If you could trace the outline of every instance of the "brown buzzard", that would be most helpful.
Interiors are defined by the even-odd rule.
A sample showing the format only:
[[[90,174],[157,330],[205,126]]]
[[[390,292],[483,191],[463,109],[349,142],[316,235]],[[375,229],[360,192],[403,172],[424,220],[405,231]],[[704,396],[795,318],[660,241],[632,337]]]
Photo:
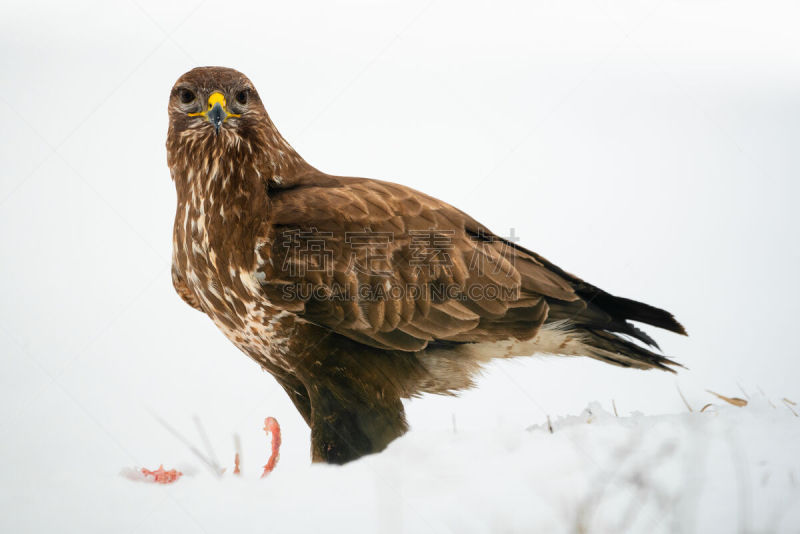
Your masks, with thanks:
[[[423,393],[450,394],[471,386],[474,373],[489,359],[539,353],[586,356],[624,367],[668,369],[676,363],[644,347],[657,344],[630,320],[685,334],[683,327],[666,310],[612,295],[560,269],[541,256],[496,235],[467,214],[435,198],[395,183],[329,175],[312,167],[285,141],[270,119],[251,81],[242,74],[229,68],[202,67],[183,74],[173,87],[169,100],[168,163],[177,191],[172,277],[176,291],[189,305],[207,314],[237,347],[275,376],[311,428],[312,460],[341,463],[381,450],[408,429],[401,400]]]

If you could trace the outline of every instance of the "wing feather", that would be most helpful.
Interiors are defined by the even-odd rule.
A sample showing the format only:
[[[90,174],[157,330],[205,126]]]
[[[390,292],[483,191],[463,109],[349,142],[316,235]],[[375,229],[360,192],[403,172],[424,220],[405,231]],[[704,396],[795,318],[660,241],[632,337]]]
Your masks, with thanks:
[[[286,188],[270,190],[272,232],[259,256],[272,259],[258,266],[265,294],[273,304],[361,343],[384,349],[418,352],[434,341],[474,342],[533,337],[547,316],[547,298],[572,302],[579,299],[569,282],[543,265],[537,258],[501,240],[466,214],[441,201],[401,185],[366,179],[342,178],[310,173]],[[436,259],[420,253],[420,236],[432,238]],[[382,236],[383,240],[358,243],[353,236]],[[315,247],[293,241],[304,234],[311,241],[319,240]],[[491,286],[495,291],[490,295],[480,292]]]

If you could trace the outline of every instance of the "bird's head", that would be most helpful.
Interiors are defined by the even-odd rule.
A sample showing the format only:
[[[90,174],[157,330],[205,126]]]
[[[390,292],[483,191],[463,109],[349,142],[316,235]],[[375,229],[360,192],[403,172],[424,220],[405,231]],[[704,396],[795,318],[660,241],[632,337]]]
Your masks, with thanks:
[[[256,90],[248,78],[237,70],[221,67],[198,67],[186,73],[179,78],[171,90],[169,103],[170,133],[182,136],[188,134],[217,137],[222,133],[243,136],[247,131],[264,124],[267,114]]]
[[[233,69],[221,67],[198,67],[182,75],[173,86],[169,100],[169,126],[167,138],[167,160],[174,180],[187,170],[200,170],[197,165],[209,167],[211,161],[224,159],[238,168],[256,168],[258,176],[264,176],[273,183],[281,184],[300,168],[305,169],[309,167],[280,134],[271,121],[253,84],[245,75]]]

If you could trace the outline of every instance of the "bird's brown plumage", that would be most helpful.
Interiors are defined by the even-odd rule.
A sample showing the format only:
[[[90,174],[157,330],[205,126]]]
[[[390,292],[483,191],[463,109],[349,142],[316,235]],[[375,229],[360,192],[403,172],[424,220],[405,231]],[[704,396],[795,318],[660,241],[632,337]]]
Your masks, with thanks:
[[[463,212],[435,198],[397,184],[369,179],[331,176],[313,168],[296,153],[274,127],[249,79],[232,69],[207,67],[190,70],[175,83],[169,103],[168,162],[178,195],[174,232],[173,281],[178,294],[190,305],[208,314],[237,346],[275,376],[312,428],[312,458],[338,464],[381,449],[407,429],[400,399],[427,392],[448,394],[471,385],[471,375],[489,358],[541,352],[588,356],[621,366],[668,369],[673,362],[620,335],[655,345],[649,336],[631,324],[631,320],[686,333],[667,311],[609,294],[561,270],[537,254],[501,238]],[[201,114],[216,92],[224,97],[226,121],[215,125]]]

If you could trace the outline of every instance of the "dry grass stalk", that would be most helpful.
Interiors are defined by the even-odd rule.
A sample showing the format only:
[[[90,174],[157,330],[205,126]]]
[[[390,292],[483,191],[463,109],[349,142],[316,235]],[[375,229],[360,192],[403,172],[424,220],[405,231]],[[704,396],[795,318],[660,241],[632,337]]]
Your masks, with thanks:
[[[793,414],[796,417],[800,417],[800,415],[792,408],[798,404],[793,401],[789,400],[789,399],[784,397],[782,400],[787,407]]]
[[[682,400],[690,413],[694,411],[682,393],[679,387],[676,384],[676,388]]]
[[[710,390],[705,390],[709,393],[728,403],[738,407],[743,407],[748,405],[748,401],[737,397],[727,397],[714,392]]]

